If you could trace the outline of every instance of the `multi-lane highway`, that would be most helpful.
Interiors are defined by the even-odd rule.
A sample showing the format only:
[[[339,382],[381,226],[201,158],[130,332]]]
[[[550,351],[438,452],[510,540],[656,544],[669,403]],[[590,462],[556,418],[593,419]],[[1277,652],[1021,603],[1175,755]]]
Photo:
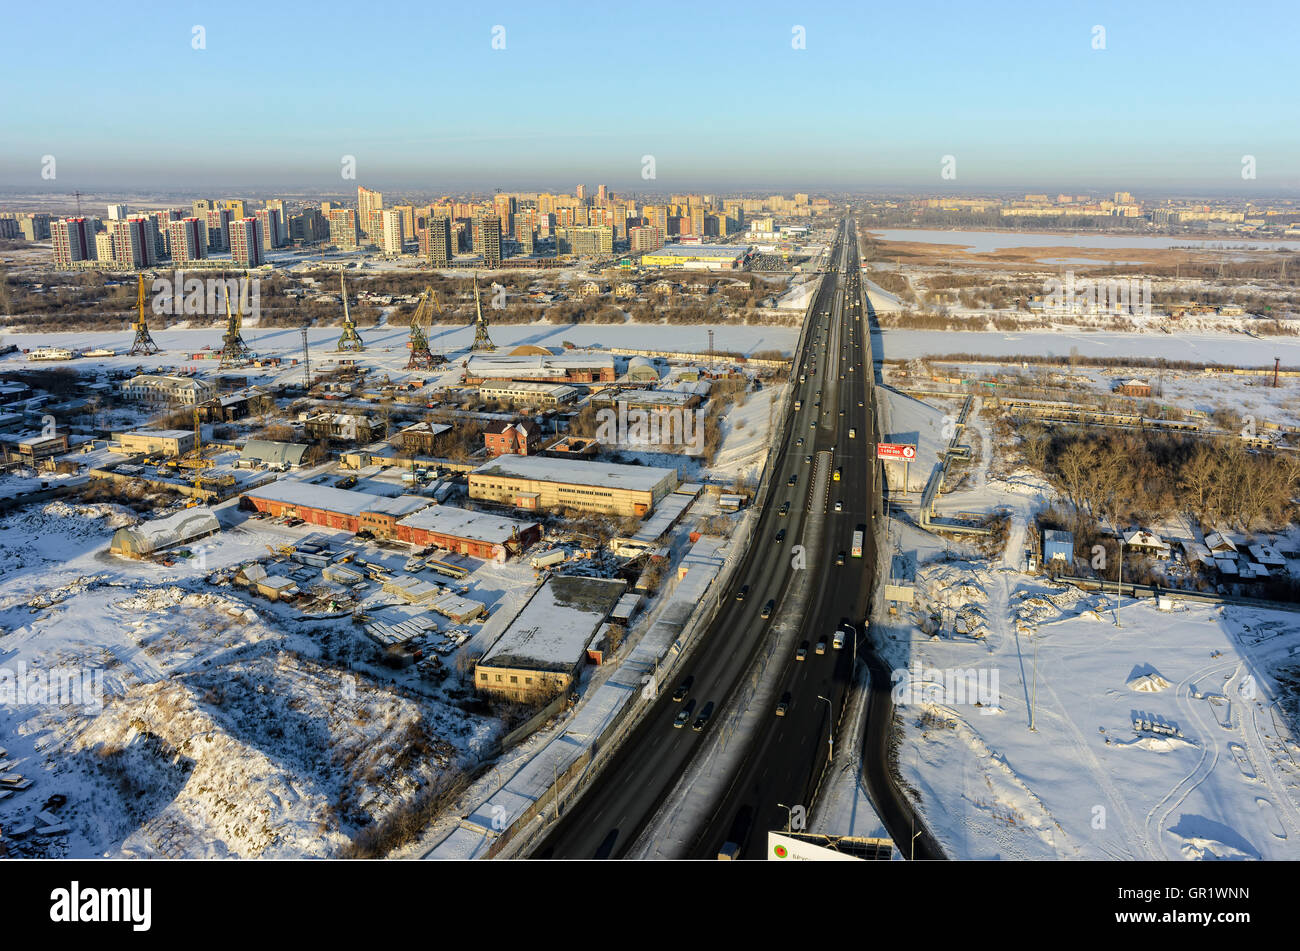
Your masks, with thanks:
[[[820,547],[807,553],[813,582],[803,619],[800,645],[808,645],[804,658],[788,657],[776,692],[791,698],[782,717],[772,715],[752,738],[727,792],[691,849],[692,857],[714,857],[725,841],[738,843],[741,858],[763,858],[767,831],[784,829],[799,805],[810,811],[817,785],[831,750],[830,738],[836,735],[851,679],[856,637],[863,642],[876,562],[874,527],[877,465],[874,460],[873,380],[869,330],[863,317],[856,237],[849,223],[840,255],[837,287],[827,323],[820,323],[808,346],[827,355],[827,372],[820,385],[821,413],[815,429],[815,449],[831,453],[838,480],[832,479],[826,496],[810,502],[825,523]],[[833,633],[843,626],[850,630],[842,650],[832,648]],[[852,544],[855,530],[863,533],[862,557],[854,559]],[[815,651],[820,642],[827,645],[823,655]]]
[[[876,565],[871,520],[875,476],[869,336],[861,309],[856,238],[850,219],[839,228],[830,256],[833,271],[822,281],[794,369],[795,406],[779,433],[769,496],[748,550],[710,630],[595,781],[533,853],[538,857],[619,857],[631,845],[695,754],[704,732],[712,728],[785,609],[786,597],[798,570],[811,571],[812,593],[802,620],[803,632],[785,663],[780,694],[790,692],[785,712],[753,739],[736,780],[693,852],[712,854],[725,839],[740,842],[745,856],[761,856],[765,830],[783,828],[787,813],[775,804],[808,804],[828,749],[828,730],[843,708],[854,646],[851,636],[840,651],[832,647],[832,632],[841,619],[853,624],[859,638]],[[819,549],[805,551],[806,566],[796,569],[790,549],[801,543],[813,518],[823,520]],[[815,468],[829,466],[825,492],[812,493]],[[851,540],[857,527],[865,527],[862,557],[853,557]],[[712,702],[715,715],[698,733],[692,728],[697,717]],[[674,725],[680,712],[694,703],[685,725]],[[673,698],[682,683],[689,683],[684,699]],[[807,639],[803,661],[793,655]],[[826,638],[825,653],[815,652],[820,638]]]

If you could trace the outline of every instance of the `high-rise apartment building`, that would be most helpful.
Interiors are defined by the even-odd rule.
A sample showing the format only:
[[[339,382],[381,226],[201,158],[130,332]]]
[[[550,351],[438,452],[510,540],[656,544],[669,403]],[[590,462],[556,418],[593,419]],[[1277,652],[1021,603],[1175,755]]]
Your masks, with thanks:
[[[632,227],[629,231],[630,251],[653,251],[662,247],[664,243],[664,231],[660,227],[652,225]]]
[[[401,212],[395,209],[386,209],[380,213],[382,225],[376,240],[384,254],[397,255],[403,252],[405,234],[403,216]]]
[[[200,219],[205,222],[208,253],[215,253],[227,251],[230,247],[229,238],[230,224],[233,219],[232,213],[229,209],[221,208],[211,208]]]
[[[295,216],[290,220],[289,237],[304,244],[314,244],[323,240],[327,240],[329,236],[329,223],[320,211],[314,208],[307,208],[300,214]]]
[[[201,259],[207,257],[207,237],[205,224],[198,217],[192,216],[176,221],[172,221],[168,226],[170,238],[170,248],[172,261],[179,264]]]
[[[89,217],[73,217],[55,220],[51,225],[55,266],[69,267],[72,263],[85,260],[94,260],[97,256],[94,219]]]
[[[261,243],[264,253],[281,245],[281,225],[280,212],[277,208],[264,208],[256,212],[255,216],[261,232]]]
[[[129,210],[127,204],[117,203],[111,203],[107,205],[108,220],[121,220],[128,218]]]
[[[451,220],[441,216],[435,216],[428,219],[426,227],[426,255],[431,267],[447,267],[450,263],[454,254],[451,236]]]
[[[409,204],[394,206],[394,210],[398,211],[402,217],[403,229],[404,235],[408,238],[414,237],[417,233],[415,207]]]
[[[264,245],[262,240],[263,226],[256,217],[245,217],[231,223],[230,231],[232,258],[236,264],[248,268],[257,267],[265,263]]]
[[[473,222],[473,250],[482,256],[486,265],[493,266],[501,262],[501,219],[492,213],[475,218]]]
[[[357,209],[360,226],[363,234],[373,239],[375,237],[371,230],[373,213],[383,208],[382,192],[358,186],[358,202]]]
[[[241,219],[247,216],[245,201],[242,199],[233,198],[220,200],[219,206],[231,212],[232,221]]]
[[[110,220],[107,232],[111,235],[112,258],[115,264],[124,267],[143,268],[157,264],[156,243],[153,219],[143,215],[130,216],[132,217]]]
[[[205,221],[207,212],[220,206],[212,199],[197,199],[192,202],[192,216]]]
[[[353,209],[343,208],[331,209],[328,217],[329,223],[329,239],[331,244],[341,251],[355,251],[358,246],[357,214]]]

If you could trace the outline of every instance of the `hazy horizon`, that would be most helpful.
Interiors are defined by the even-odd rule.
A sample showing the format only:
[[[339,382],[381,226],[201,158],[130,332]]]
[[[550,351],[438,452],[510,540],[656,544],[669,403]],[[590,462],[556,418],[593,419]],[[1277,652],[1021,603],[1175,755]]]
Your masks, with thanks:
[[[14,7],[1,43],[10,76],[33,78],[3,97],[0,187],[28,192],[148,188],[205,191],[372,188],[429,192],[571,189],[576,182],[604,183],[617,191],[805,190],[986,191],[998,190],[1161,191],[1265,197],[1300,191],[1300,146],[1294,134],[1298,112],[1290,67],[1300,15],[1292,5],[1126,4],[1104,1],[1076,11],[1011,1],[973,11],[946,2],[861,11],[824,3],[699,7],[669,0],[651,10],[507,4],[485,11],[404,6],[362,17],[353,6],[326,0],[309,13],[236,1],[186,10],[160,4],[130,18],[113,8]],[[655,179],[643,179],[644,157],[653,155]],[[1257,177],[1242,180],[1246,156],[1253,157]],[[53,158],[55,180],[41,178]],[[342,178],[350,157],[356,178]]]

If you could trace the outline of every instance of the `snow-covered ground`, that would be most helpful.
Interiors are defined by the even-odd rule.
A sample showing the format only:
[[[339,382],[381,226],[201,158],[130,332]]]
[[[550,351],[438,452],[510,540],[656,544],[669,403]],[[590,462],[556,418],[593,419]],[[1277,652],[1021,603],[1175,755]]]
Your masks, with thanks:
[[[1161,612],[1151,600],[1125,600],[1116,626],[1114,595],[1091,595],[1020,572],[1021,556],[1034,512],[1047,503],[1051,489],[1035,474],[1021,470],[1001,479],[990,478],[987,422],[974,417],[981,452],[965,487],[944,498],[943,507],[1010,511],[1011,529],[1005,552],[989,560],[961,541],[946,542],[900,519],[891,520],[889,546],[895,577],[915,579],[916,602],[890,617],[881,605],[872,621],[894,674],[901,740],[898,766],[928,826],[952,858],[1152,858],[1157,859],[1300,858],[1300,745],[1278,709],[1289,683],[1292,710],[1300,665],[1300,614],[1279,610],[1183,603]]]
[[[58,793],[69,799],[57,817],[70,828],[66,837],[31,837],[24,847],[53,856],[322,857],[335,854],[363,828],[455,778],[501,730],[500,721],[461,709],[454,675],[437,687],[414,668],[386,669],[350,617],[302,618],[296,610],[207,582],[208,573],[268,556],[267,548],[309,533],[257,521],[253,531],[231,502],[216,509],[223,531],[189,545],[194,556],[169,567],[119,558],[105,552],[113,531],[136,520],[119,505],[54,502],[9,513],[0,529],[0,740],[5,768],[32,780],[32,788],[0,799],[0,822],[7,830],[34,820],[47,796]],[[33,693],[12,693],[21,673],[85,670],[102,685],[93,703],[60,703]],[[531,568],[515,563],[481,563],[469,578],[467,596],[492,605],[533,582]],[[270,564],[273,575],[305,567],[282,561]]]

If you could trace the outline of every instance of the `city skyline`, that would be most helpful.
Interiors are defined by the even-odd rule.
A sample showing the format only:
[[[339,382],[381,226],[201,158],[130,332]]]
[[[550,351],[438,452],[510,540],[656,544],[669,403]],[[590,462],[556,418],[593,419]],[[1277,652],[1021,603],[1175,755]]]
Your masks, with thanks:
[[[1260,197],[1282,194],[1300,184],[1300,147],[1289,133],[1298,115],[1285,72],[1296,13],[1282,4],[1256,4],[1253,17],[1201,4],[1130,9],[1107,3],[1057,11],[1011,2],[993,11],[968,12],[943,3],[904,10],[845,11],[826,5],[751,4],[739,11],[660,4],[651,13],[611,8],[595,19],[573,8],[508,6],[486,11],[408,9],[401,29],[327,2],[306,22],[295,13],[234,3],[186,11],[160,6],[155,16],[127,25],[107,9],[79,8],[56,23],[45,9],[13,10],[4,50],[13,75],[40,77],[2,107],[8,134],[0,150],[0,188],[36,193],[139,188],[208,190],[309,188],[345,192],[362,183],[391,190],[538,190],[600,180],[618,192],[768,189],[962,191],[1141,188]],[[32,35],[59,37],[58,55],[78,57],[86,70],[50,70],[51,48],[22,41]],[[1255,179],[1242,178],[1245,157],[1253,157]],[[429,80],[428,61],[437,61],[441,83]]]

